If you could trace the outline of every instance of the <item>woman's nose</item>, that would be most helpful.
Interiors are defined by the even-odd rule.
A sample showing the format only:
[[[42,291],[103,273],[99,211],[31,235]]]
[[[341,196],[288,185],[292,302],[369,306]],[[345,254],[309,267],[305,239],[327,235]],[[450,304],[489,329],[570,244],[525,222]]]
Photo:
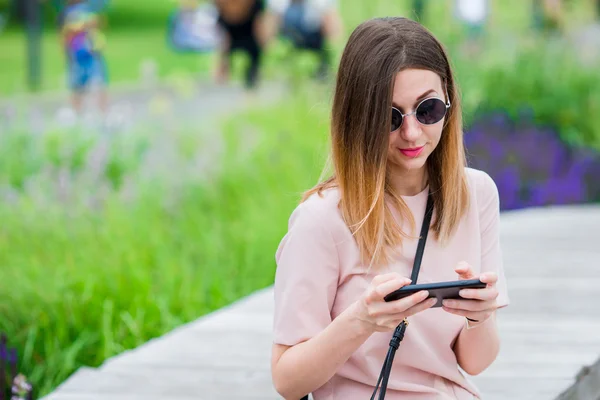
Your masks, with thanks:
[[[405,116],[404,120],[402,124],[400,133],[403,139],[408,142],[413,142],[418,139],[422,132],[420,123],[417,120],[415,115]]]

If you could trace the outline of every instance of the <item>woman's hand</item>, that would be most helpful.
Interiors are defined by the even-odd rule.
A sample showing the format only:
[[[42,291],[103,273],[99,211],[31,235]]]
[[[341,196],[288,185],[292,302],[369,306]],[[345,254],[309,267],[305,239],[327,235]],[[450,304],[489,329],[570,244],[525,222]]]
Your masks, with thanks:
[[[496,299],[498,295],[496,287],[497,273],[483,273],[479,278],[482,282],[487,283],[486,288],[482,289],[462,289],[459,293],[464,300],[443,300],[443,309],[450,313],[465,317],[473,321],[473,324],[479,324],[485,321],[496,311],[497,307]],[[461,280],[477,279],[470,266],[463,262],[458,264],[455,270],[458,274]]]
[[[410,279],[404,277],[397,273],[389,273],[376,276],[361,298],[353,304],[352,315],[370,332],[382,332],[393,331],[401,322],[405,318],[432,307],[437,301],[435,298],[427,300],[428,292],[423,290],[405,298],[389,302],[385,302],[384,297],[388,294],[411,283]]]

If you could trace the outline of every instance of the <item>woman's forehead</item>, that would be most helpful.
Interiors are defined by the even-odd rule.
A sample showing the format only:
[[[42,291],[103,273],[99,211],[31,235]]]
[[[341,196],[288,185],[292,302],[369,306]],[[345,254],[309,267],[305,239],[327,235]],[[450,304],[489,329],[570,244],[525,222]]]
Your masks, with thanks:
[[[429,70],[415,69],[408,69],[398,72],[394,80],[393,95],[393,100],[394,104],[411,106],[416,101],[429,96],[441,96],[443,92],[442,82],[438,74]]]

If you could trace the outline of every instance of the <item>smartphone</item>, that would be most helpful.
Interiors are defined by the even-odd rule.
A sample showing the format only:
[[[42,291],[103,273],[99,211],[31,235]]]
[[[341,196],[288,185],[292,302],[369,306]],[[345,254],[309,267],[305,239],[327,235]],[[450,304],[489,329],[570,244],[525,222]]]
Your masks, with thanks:
[[[425,290],[429,292],[428,298],[438,298],[437,302],[433,307],[442,307],[442,300],[449,299],[461,299],[458,292],[463,289],[482,289],[486,287],[486,284],[477,279],[472,280],[464,280],[444,282],[409,285],[390,293],[384,297],[384,301],[388,302],[404,298],[420,291]]]

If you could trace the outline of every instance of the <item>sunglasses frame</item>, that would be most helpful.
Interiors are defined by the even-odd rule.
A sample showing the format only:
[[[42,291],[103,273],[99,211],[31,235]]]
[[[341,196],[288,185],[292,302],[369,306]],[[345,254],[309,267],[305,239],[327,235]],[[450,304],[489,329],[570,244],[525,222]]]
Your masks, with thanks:
[[[406,117],[413,115],[415,115],[416,120],[422,125],[427,126],[434,125],[440,122],[447,114],[448,110],[451,106],[450,101],[446,90],[446,96],[448,100],[445,102],[439,97],[434,97],[436,96],[426,98],[419,102],[419,104],[415,107],[414,111],[410,113],[404,114],[396,107],[392,106],[392,110],[395,110],[399,112],[402,118],[402,121],[399,126],[395,129],[390,131],[390,133],[394,132],[400,129],[402,126]],[[422,123],[416,116],[417,111],[420,106],[426,101],[430,100],[435,99],[439,100],[443,102],[446,108],[444,115],[439,121],[429,124]]]

